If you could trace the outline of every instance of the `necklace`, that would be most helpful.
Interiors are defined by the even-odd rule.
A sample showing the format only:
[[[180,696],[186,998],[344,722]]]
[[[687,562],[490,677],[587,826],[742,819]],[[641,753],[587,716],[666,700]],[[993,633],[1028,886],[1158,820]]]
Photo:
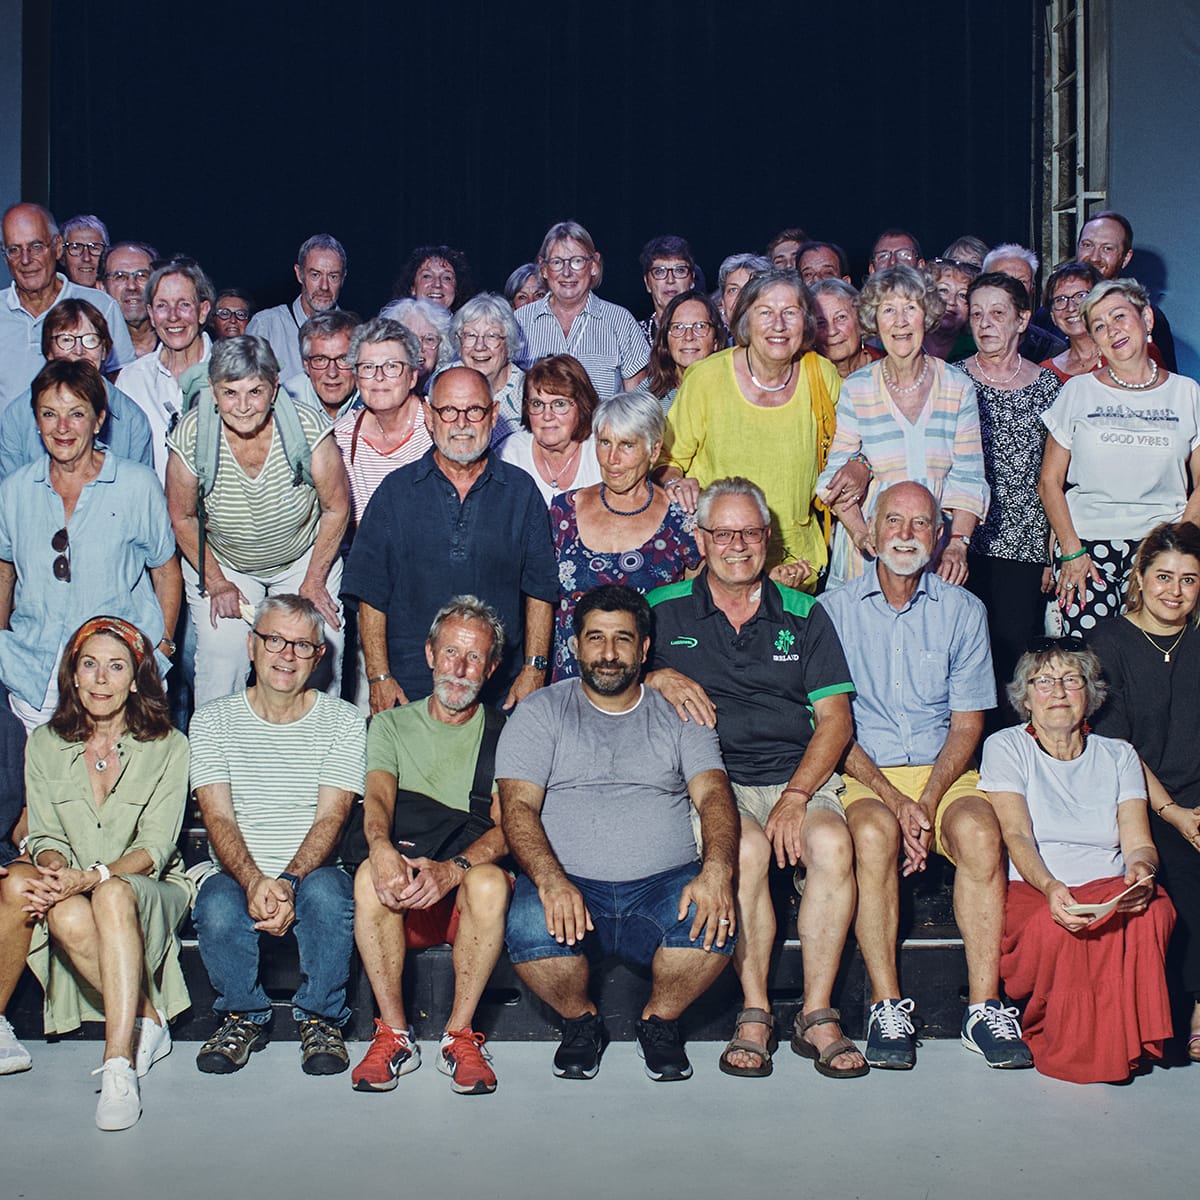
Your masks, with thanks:
[[[755,375],[750,360],[749,347],[746,347],[746,356],[747,369],[751,380],[758,389],[767,393],[776,393],[786,389],[792,379],[795,365],[794,360],[790,363],[787,376],[782,383],[776,386],[768,386],[760,382]]]
[[[1010,376],[1003,379],[996,379],[989,375],[983,370],[978,353],[976,353],[975,358],[976,368],[979,374],[988,382],[995,385],[1005,385],[1011,382],[1019,375],[1023,365],[1022,359],[1018,355],[1017,362],[1017,366]]]
[[[1155,641],[1149,633],[1138,624],[1137,628],[1156,651],[1163,652],[1163,663],[1170,663],[1172,654],[1178,646],[1187,631],[1187,623],[1171,645],[1165,649]],[[1163,637],[1170,635],[1155,635]]]
[[[647,479],[647,485],[648,495],[646,501],[638,508],[627,511],[616,509],[611,506],[606,498],[606,485],[601,482],[599,495],[602,504],[607,510],[615,515],[626,516],[637,515],[647,510],[654,498],[653,484]]]
[[[532,443],[535,452],[534,457],[540,452],[542,461],[538,468],[544,478],[548,477],[548,483],[557,490],[559,478],[567,474],[578,457],[582,448],[582,442],[576,443],[576,449],[572,454],[562,465],[558,471],[553,471],[549,465],[545,450],[539,446],[536,440]]]
[[[926,378],[929,361],[928,356],[923,354],[923,364],[922,369],[914,384],[904,388],[894,382],[889,372],[886,359],[882,362],[882,372],[884,380],[890,391],[898,395],[909,395],[918,391]]]
[[[1150,377],[1145,383],[1133,383],[1123,380],[1116,374],[1111,365],[1107,368],[1110,379],[1118,386],[1127,390],[1145,390],[1151,387],[1157,382],[1159,375],[1159,368],[1157,362],[1152,360],[1152,369]]]
[[[99,773],[103,773],[109,767],[109,757],[117,747],[120,739],[109,744],[108,748],[102,755],[98,752],[96,752],[95,770]]]
[[[381,440],[380,453],[387,454],[393,453],[407,442],[415,430],[416,407],[415,406],[404,424],[403,431],[399,434],[394,447],[390,450],[384,449],[391,440],[391,436],[384,429],[377,413],[371,412],[374,417]]]

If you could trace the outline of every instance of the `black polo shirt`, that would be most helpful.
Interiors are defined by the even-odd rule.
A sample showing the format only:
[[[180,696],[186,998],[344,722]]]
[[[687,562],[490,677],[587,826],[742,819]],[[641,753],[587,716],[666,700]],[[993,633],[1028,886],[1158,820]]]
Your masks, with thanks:
[[[770,786],[790,778],[808,746],[813,728],[813,702],[834,694],[853,695],[854,688],[837,633],[829,617],[810,595],[764,580],[759,610],[737,633],[711,598],[706,569],[695,579],[661,587],[648,594],[655,625],[648,669],[672,668],[702,685],[718,711],[717,733],[731,780],[741,783]]]

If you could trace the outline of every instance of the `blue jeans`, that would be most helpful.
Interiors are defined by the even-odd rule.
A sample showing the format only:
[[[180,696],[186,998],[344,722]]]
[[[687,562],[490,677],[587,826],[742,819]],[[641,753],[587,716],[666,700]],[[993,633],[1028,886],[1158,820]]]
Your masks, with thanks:
[[[544,958],[569,956],[584,952],[592,956],[614,956],[647,967],[660,947],[704,950],[703,933],[694,941],[689,938],[696,905],[690,904],[684,921],[677,919],[682,890],[700,871],[699,861],[641,879],[619,882],[596,881],[568,875],[570,882],[580,890],[595,928],[573,947],[560,943],[547,931],[545,912],[536,887],[527,875],[518,876],[507,919],[505,939],[508,955],[513,964]],[[732,955],[735,939],[730,937],[722,949],[713,944],[712,953]]]
[[[302,880],[296,893],[296,919],[292,928],[299,950],[301,982],[293,998],[293,1012],[297,1022],[315,1015],[341,1027],[350,1017],[346,994],[353,937],[353,884],[350,876],[339,867],[327,866],[314,870]],[[266,1023],[270,1016],[270,1001],[259,979],[260,938],[271,936],[257,931],[247,909],[246,894],[236,880],[223,872],[210,876],[201,887],[193,910],[202,960],[217,995],[215,1011],[245,1013],[258,1023]]]

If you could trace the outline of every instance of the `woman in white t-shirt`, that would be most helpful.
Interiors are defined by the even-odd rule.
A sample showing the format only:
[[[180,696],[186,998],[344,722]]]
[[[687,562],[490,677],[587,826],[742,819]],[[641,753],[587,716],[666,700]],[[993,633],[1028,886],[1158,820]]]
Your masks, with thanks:
[[[1166,944],[1176,916],[1168,897],[1154,886],[1159,859],[1149,829],[1145,780],[1137,754],[1128,743],[1093,734],[1086,720],[1105,699],[1099,659],[1079,638],[1041,639],[1019,661],[1007,694],[1012,705],[1029,723],[997,732],[984,744],[980,783],[996,811],[1010,860],[1000,972],[1007,992],[1013,1000],[1027,1000],[1022,1029],[1038,1071],[1074,1082],[1123,1081],[1143,1059],[1159,1059],[1172,1027],[1164,969]],[[1128,890],[1110,915],[1079,913],[1078,905],[1101,904]]]
[[[1146,291],[1133,279],[1116,279],[1099,282],[1079,307],[1081,317],[1107,365],[1069,380],[1042,418],[1049,431],[1038,490],[1055,538],[1056,593],[1065,631],[1084,635],[1104,618],[1118,615],[1138,541],[1158,523],[1200,519],[1200,492],[1189,490],[1189,479],[1200,478],[1200,388],[1192,379],[1170,373],[1151,358],[1149,350],[1154,318]]]

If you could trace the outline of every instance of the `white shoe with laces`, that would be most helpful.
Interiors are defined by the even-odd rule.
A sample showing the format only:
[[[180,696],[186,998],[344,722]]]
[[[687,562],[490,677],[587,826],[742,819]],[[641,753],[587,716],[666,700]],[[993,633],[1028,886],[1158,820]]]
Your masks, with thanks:
[[[18,1040],[11,1025],[5,1017],[0,1014],[0,1074],[8,1074],[21,1072],[31,1068],[32,1062],[30,1053]]]
[[[116,1131],[132,1127],[140,1118],[141,1108],[137,1076],[129,1060],[123,1057],[115,1057],[105,1061],[101,1067],[91,1073],[102,1075],[101,1092],[96,1111],[96,1123],[99,1130]]]
[[[169,1026],[165,1013],[161,1010],[156,1010],[161,1023],[157,1024],[150,1018],[141,1017],[135,1021],[134,1040],[134,1054],[136,1073],[139,1078],[144,1077],[155,1063],[170,1053],[172,1046]]]

